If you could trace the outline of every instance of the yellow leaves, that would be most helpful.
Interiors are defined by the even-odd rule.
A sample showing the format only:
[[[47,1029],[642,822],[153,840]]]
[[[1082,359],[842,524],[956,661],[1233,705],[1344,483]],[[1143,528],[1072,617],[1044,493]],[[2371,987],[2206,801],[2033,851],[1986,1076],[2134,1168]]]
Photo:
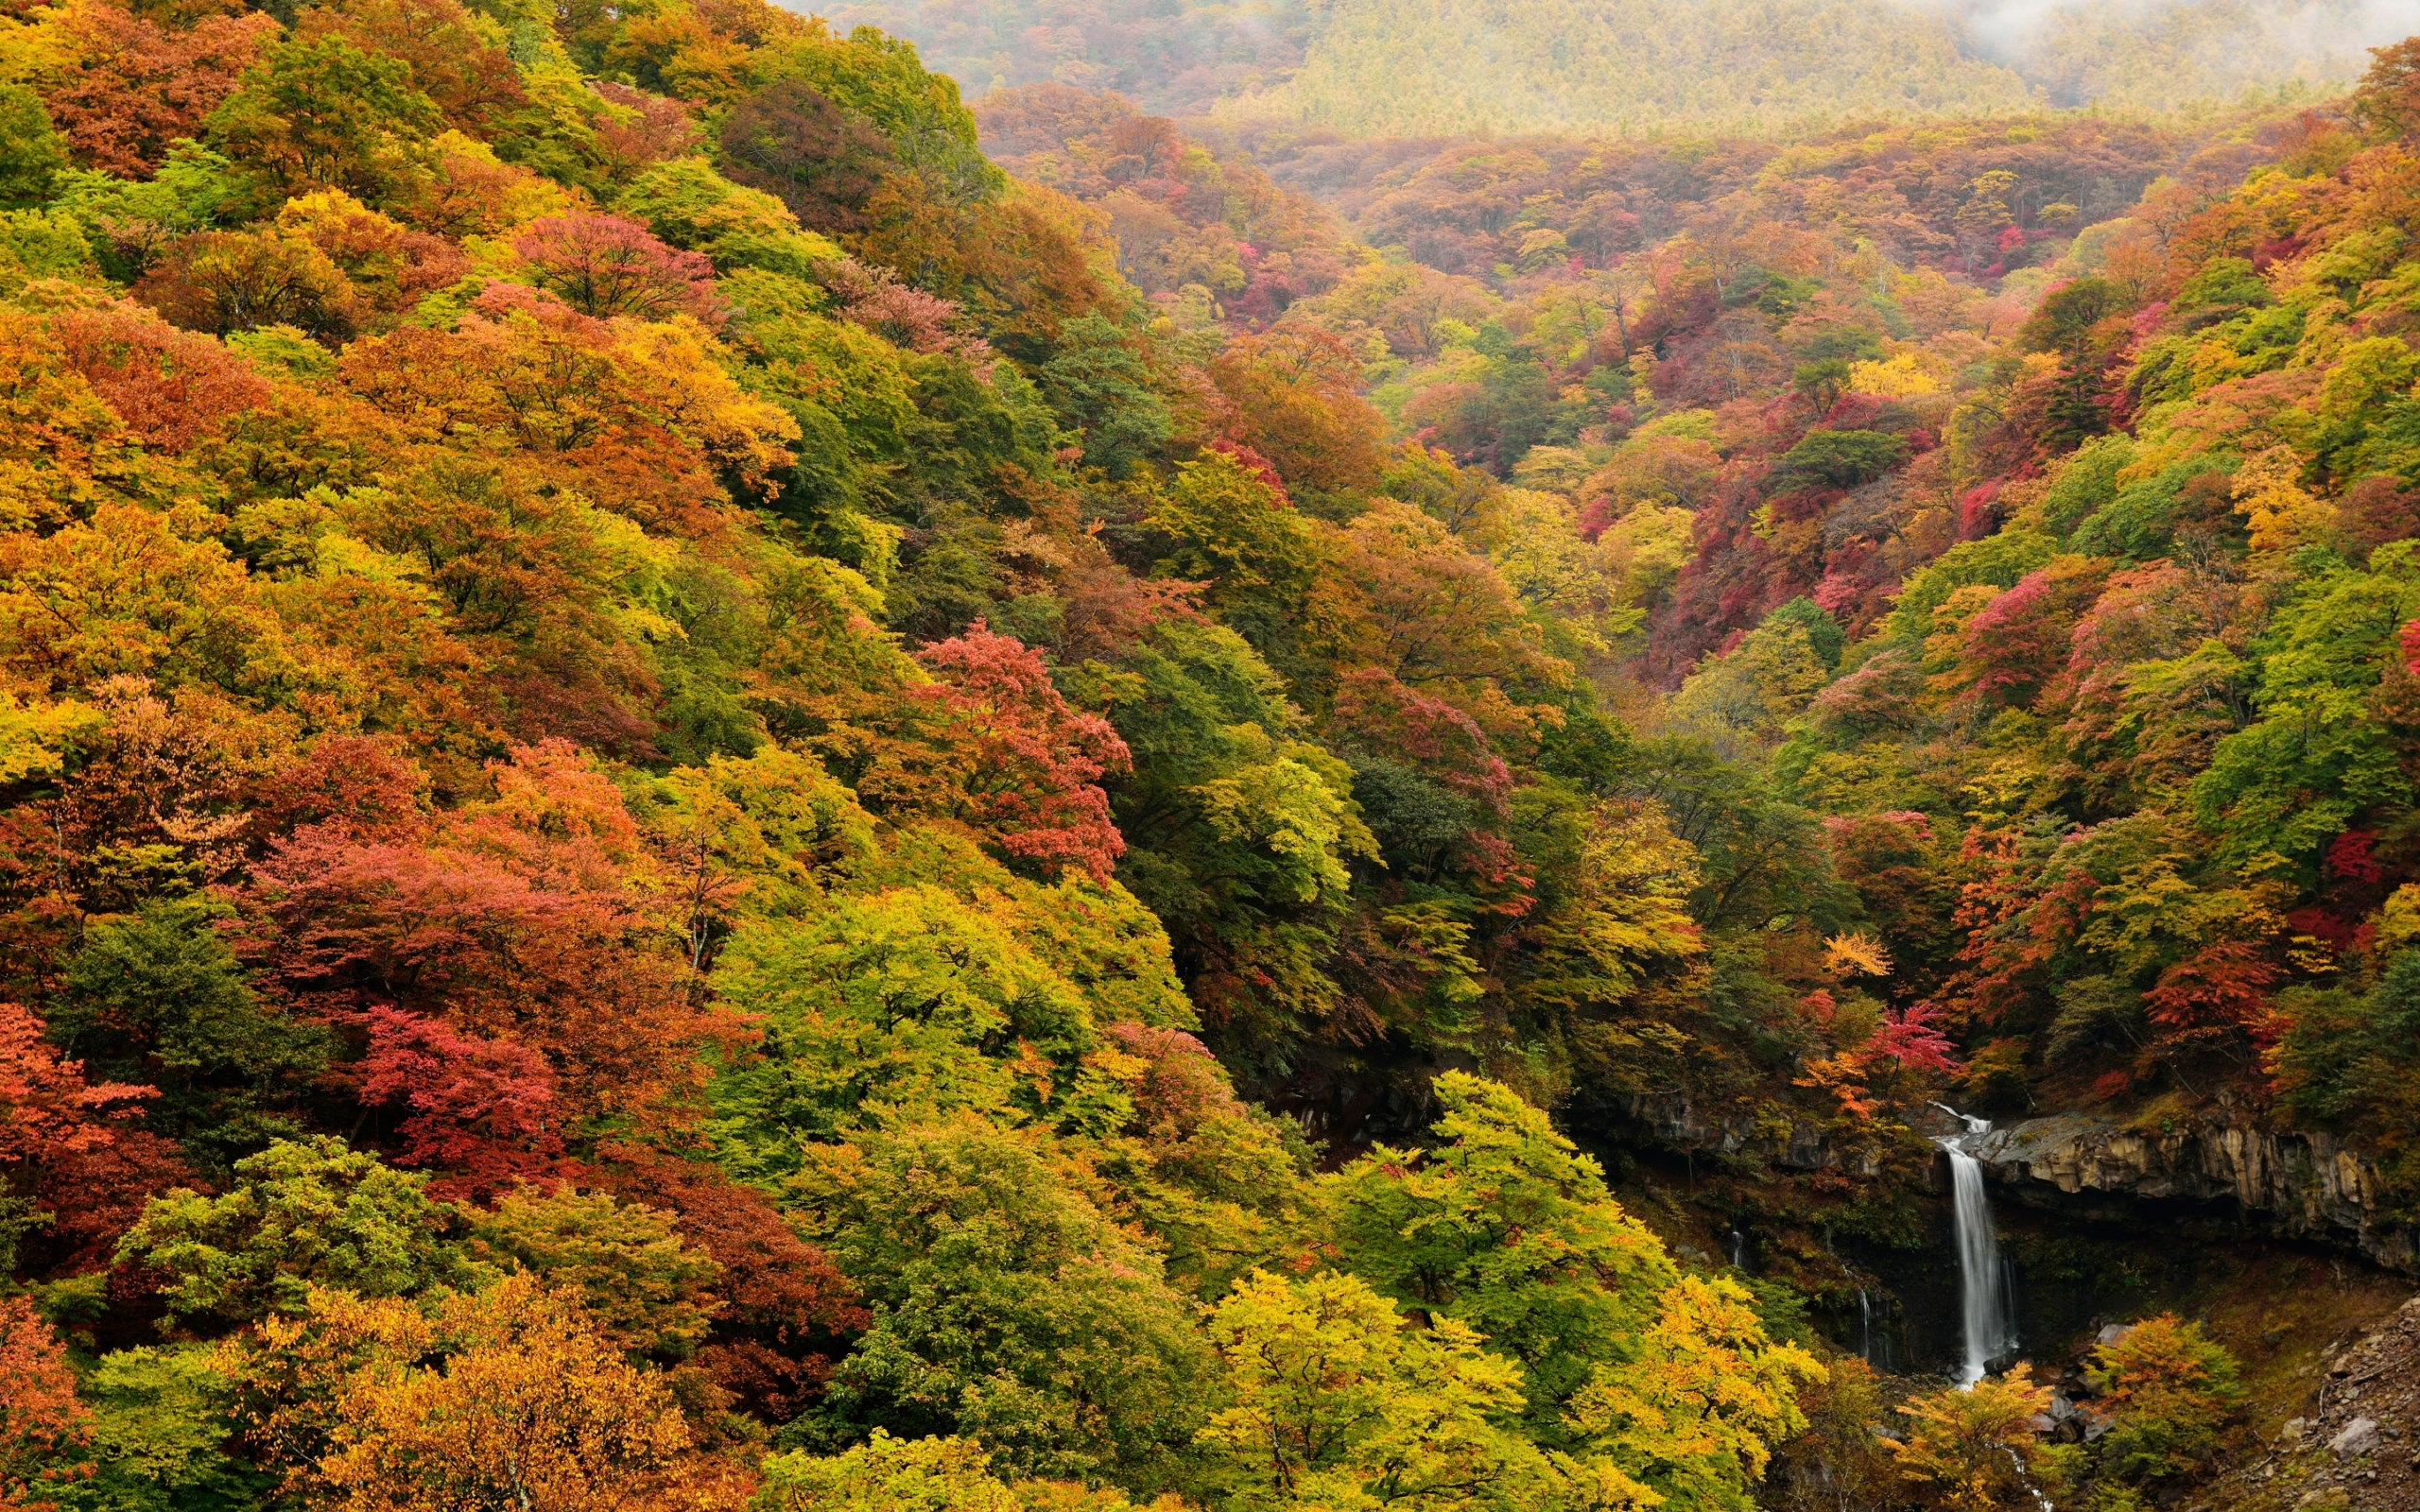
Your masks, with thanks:
[[[1936,362],[1928,361],[1924,352],[1910,350],[1882,360],[1857,362],[1851,368],[1849,387],[1856,392],[1903,399],[1934,395],[1944,392],[1945,386]]]
[[[1901,1475],[1928,1488],[1929,1499],[1948,1512],[1991,1512],[2030,1502],[2024,1469],[2040,1451],[2031,1419],[2049,1407],[2050,1387],[2033,1382],[2031,1366],[2021,1363],[2002,1377],[1985,1379],[1967,1390],[1951,1387],[1907,1401],[1902,1410],[1911,1424],[1905,1440],[1885,1440],[1883,1447],[1896,1457]]]
[[[2400,885],[2386,901],[2378,916],[2377,942],[2382,957],[2399,950],[2420,936],[2420,885],[2407,883]]]
[[[2291,449],[2278,445],[2246,457],[2235,477],[2232,490],[2238,512],[2248,519],[2251,547],[2256,552],[2285,551],[2303,544],[2324,544],[2335,536],[2342,523],[2335,504],[2313,497],[2299,485],[2304,460]]]
[[[1773,1444],[1806,1426],[1796,1398],[1800,1385],[1824,1382],[1828,1374],[1820,1361],[1797,1345],[1768,1339],[1744,1290],[1729,1279],[1685,1276],[1663,1293],[1658,1319],[1638,1341],[1633,1360],[1600,1369],[1575,1400],[1565,1422],[1624,1469],[1688,1505],[1736,1503],[1765,1472]]]
[[[479,1296],[449,1299],[438,1320],[456,1349],[440,1368],[389,1355],[356,1374],[343,1394],[339,1423],[319,1472],[344,1512],[435,1512],[468,1505],[544,1506],[551,1512],[619,1512],[635,1505],[672,1507],[698,1504],[682,1485],[692,1443],[684,1419],[662,1379],[629,1366],[567,1298],[544,1291],[532,1278],[515,1275]],[[392,1332],[378,1318],[368,1320],[372,1334]]]
[[[60,770],[72,745],[102,729],[105,720],[102,713],[72,700],[49,704],[25,704],[14,695],[0,691],[0,782],[16,782],[30,777],[50,775]]]
[[[1825,941],[1824,954],[1825,970],[1849,977],[1859,974],[1882,977],[1892,974],[1893,964],[1881,941],[1861,931],[1836,935]]]

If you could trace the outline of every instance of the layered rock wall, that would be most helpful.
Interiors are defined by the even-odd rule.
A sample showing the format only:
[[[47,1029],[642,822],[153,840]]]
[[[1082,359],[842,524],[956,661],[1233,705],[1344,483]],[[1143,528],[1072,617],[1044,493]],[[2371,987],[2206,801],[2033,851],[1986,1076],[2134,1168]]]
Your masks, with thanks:
[[[2322,1133],[2280,1133],[2241,1123],[2200,1122],[2151,1133],[2085,1115],[2068,1114],[2021,1121],[1974,1139],[1966,1148],[1984,1163],[1987,1176],[2023,1200],[2051,1205],[2176,1202],[2228,1205],[2238,1223],[2272,1234],[2348,1246],[2380,1265],[2406,1272],[2420,1270],[2420,1234],[2387,1213],[2375,1164]]]

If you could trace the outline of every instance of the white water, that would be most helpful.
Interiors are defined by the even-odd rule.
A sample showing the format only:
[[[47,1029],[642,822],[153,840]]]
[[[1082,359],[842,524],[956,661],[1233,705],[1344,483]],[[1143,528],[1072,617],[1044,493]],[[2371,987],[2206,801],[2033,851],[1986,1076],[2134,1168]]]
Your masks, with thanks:
[[[1979,1160],[1962,1147],[1968,1138],[1990,1131],[1991,1123],[1941,1106],[1965,1125],[1965,1133],[1934,1141],[1948,1156],[1952,1166],[1956,1244],[1961,1278],[1963,1353],[1957,1383],[1968,1390],[1987,1374],[1993,1362],[2013,1350],[2017,1341],[2010,1292]]]

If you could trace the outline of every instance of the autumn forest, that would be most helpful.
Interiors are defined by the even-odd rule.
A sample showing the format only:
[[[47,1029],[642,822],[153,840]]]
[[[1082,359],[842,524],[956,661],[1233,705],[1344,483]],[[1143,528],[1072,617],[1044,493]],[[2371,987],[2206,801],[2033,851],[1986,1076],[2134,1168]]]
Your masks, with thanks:
[[[2352,9],[2228,4],[2079,10],[2019,43],[1979,8],[1544,4],[844,6],[833,20],[743,0],[0,0],[0,1510],[26,1512],[2406,1512],[2419,1507],[2420,935],[2420,41],[2354,35]]]

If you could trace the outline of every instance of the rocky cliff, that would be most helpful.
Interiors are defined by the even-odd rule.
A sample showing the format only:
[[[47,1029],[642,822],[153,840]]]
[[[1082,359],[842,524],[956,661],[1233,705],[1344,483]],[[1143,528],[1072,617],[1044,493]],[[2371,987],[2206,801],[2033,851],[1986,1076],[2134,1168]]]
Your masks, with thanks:
[[[2323,1134],[2277,1133],[2245,1124],[2209,1121],[2148,1133],[2103,1119],[2066,1114],[2022,1121],[1974,1138],[1964,1147],[1985,1164],[1986,1174],[2017,1199],[2044,1206],[2107,1210],[2107,1216],[2123,1216],[2147,1202],[2222,1205],[2233,1223],[2274,1235],[2347,1246],[2382,1266],[2408,1273],[2420,1270],[2420,1232],[2388,1216],[2373,1162]]]

